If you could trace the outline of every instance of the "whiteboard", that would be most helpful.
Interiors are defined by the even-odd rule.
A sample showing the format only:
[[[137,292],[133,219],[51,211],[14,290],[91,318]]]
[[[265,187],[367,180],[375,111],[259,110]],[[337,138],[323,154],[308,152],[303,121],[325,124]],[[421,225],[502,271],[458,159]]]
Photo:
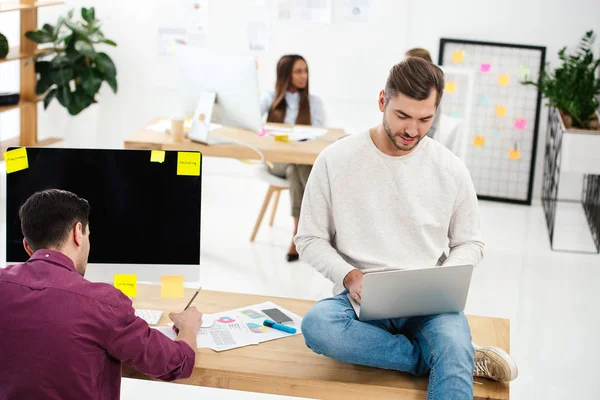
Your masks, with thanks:
[[[471,174],[479,198],[522,204],[531,204],[540,112],[541,95],[535,87],[520,84],[526,78],[537,82],[544,67],[545,59],[545,47],[441,38],[438,64],[471,71],[474,75],[473,98],[474,102],[470,119],[470,128],[466,143],[465,162]],[[465,82],[456,77],[451,86],[455,93],[446,96],[443,112],[448,109],[459,114],[463,108],[463,97],[455,95],[466,89]],[[446,79],[446,93],[450,82]]]

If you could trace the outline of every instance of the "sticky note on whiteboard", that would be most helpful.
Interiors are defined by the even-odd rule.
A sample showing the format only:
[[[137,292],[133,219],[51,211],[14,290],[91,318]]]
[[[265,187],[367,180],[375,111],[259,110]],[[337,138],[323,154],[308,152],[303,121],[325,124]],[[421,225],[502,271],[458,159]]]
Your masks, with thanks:
[[[456,91],[456,86],[457,88],[456,82],[446,82],[445,87],[445,92],[448,93],[455,93]]]
[[[114,274],[114,287],[120,290],[127,296],[132,297],[136,297],[137,282],[137,278],[136,274]]]
[[[452,57],[454,63],[463,63],[464,61],[464,52],[461,50],[457,50],[453,52]]]
[[[201,154],[196,152],[178,152],[177,175],[192,176],[200,176],[201,166]]]
[[[475,136],[474,139],[473,143],[474,147],[484,147],[485,139],[483,136]]]
[[[484,73],[490,72],[491,68],[491,64],[487,63],[482,63],[480,66],[480,71]]]
[[[500,106],[496,106],[496,116],[502,117],[506,116],[506,114],[507,110],[505,106],[498,105]]]
[[[524,119],[519,119],[521,118],[517,119],[516,118],[515,124],[515,128],[519,130],[524,130],[526,127],[527,121]]]
[[[510,82],[510,76],[505,74],[501,74],[498,78],[498,84],[501,86],[508,86]]]
[[[519,150],[517,149],[511,149],[509,152],[509,156],[512,161],[517,160],[521,158],[521,155]]]
[[[4,153],[4,158],[6,165],[6,174],[11,173],[23,170],[29,168],[28,162],[28,158],[26,148],[22,147],[17,149],[11,150]]]

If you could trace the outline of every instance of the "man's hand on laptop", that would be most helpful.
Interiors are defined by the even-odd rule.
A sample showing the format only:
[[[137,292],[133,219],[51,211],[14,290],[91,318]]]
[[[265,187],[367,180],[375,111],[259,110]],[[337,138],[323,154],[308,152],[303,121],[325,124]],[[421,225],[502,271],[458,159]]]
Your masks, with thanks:
[[[363,273],[357,269],[354,269],[346,275],[343,281],[343,285],[349,292],[352,298],[360,304],[361,300],[362,291]]]

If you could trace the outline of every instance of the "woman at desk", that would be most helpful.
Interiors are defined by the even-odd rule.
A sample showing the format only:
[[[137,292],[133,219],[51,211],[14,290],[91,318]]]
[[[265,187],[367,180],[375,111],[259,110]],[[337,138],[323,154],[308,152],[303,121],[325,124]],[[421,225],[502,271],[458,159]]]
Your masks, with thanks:
[[[324,108],[322,102],[318,97],[309,94],[309,82],[308,67],[304,58],[298,55],[286,55],[281,57],[277,65],[277,76],[275,90],[268,91],[261,97],[261,115],[267,115],[266,122],[305,125],[324,126],[325,120]],[[275,163],[269,171],[274,175],[285,178],[290,182],[291,212],[294,219],[294,236],[297,231],[302,199],[307,181],[312,167],[311,165],[289,164]],[[299,257],[293,239],[286,256],[289,262],[298,260]]]

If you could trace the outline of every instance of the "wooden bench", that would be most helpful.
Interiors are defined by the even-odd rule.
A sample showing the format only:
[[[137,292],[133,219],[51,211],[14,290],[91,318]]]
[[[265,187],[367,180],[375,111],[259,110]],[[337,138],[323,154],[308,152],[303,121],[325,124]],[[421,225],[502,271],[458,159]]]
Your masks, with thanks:
[[[218,353],[208,349],[198,349],[195,368],[191,377],[177,383],[255,392],[321,399],[363,399],[367,398],[388,399],[426,399],[428,377],[418,378],[404,373],[341,363],[316,354],[305,346],[303,335],[291,337]],[[299,315],[304,315],[315,302],[302,300],[210,291],[201,291],[193,303],[202,312],[215,313],[259,303],[271,301]],[[510,352],[509,320],[474,316],[468,316],[473,339],[477,344],[497,346]],[[133,299],[134,307],[146,309],[159,309],[165,311],[161,325],[169,323],[168,312],[181,312],[195,291],[186,288],[185,298],[165,299],[160,298],[160,286],[150,285],[138,285],[137,298]],[[509,399],[509,384],[483,379],[476,379],[483,384],[474,384],[474,399]],[[150,379],[129,366],[123,365],[123,377]]]

